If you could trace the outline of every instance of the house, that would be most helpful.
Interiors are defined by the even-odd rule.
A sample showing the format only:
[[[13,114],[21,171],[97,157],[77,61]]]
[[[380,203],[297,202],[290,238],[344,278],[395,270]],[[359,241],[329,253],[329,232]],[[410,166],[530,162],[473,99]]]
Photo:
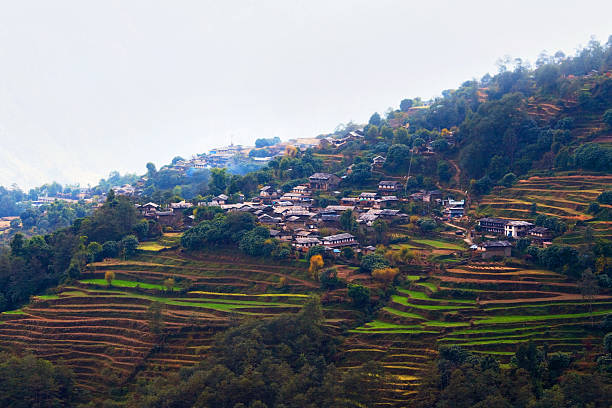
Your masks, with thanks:
[[[539,246],[546,246],[551,244],[552,238],[552,231],[545,227],[538,226],[531,228],[528,232],[528,237],[535,243]]]
[[[500,235],[505,234],[505,227],[509,220],[497,218],[492,218],[489,217],[478,220],[478,225],[482,231],[489,233],[495,234],[496,235]]]
[[[228,199],[228,196],[224,194],[221,194],[213,198],[209,204],[209,206],[220,206],[225,205]]]
[[[452,218],[461,217],[464,215],[464,210],[465,200],[456,201],[452,199],[448,199],[443,202],[445,206],[443,211],[443,215],[448,218]]]
[[[267,203],[271,202],[273,200],[278,198],[278,194],[276,190],[275,190],[270,186],[264,186],[264,187],[260,189],[259,197],[262,202]]]
[[[321,245],[321,241],[319,238],[313,237],[296,237],[292,245],[296,248],[304,250],[314,246]]]
[[[399,201],[397,197],[395,196],[384,196],[375,201],[375,206],[381,208],[386,208],[393,205],[397,204]]]
[[[354,211],[355,207],[356,206],[346,205],[329,205],[324,209],[327,210],[332,210],[337,212],[341,212],[349,210]]]
[[[379,156],[375,156],[372,160],[371,167],[373,170],[382,168],[386,160],[386,158],[382,156],[378,155]]]
[[[149,216],[153,215],[154,216],[157,212],[157,211],[160,207],[160,206],[154,203],[150,202],[145,204],[138,207],[139,210],[142,216]]]
[[[345,197],[340,199],[341,203],[341,205],[346,207],[353,206],[353,207],[359,204],[359,198],[355,197]]]
[[[528,233],[530,237],[534,237],[546,239],[550,239],[552,237],[552,233],[548,228],[539,226],[538,226],[531,228],[528,232]]]
[[[359,196],[359,205],[366,206],[370,206],[374,204],[378,198],[379,198],[378,193],[372,192],[362,192]]]
[[[532,223],[524,221],[509,221],[505,226],[504,232],[505,232],[504,236],[516,238],[521,237],[527,235],[527,232],[533,227]]]
[[[422,199],[423,202],[434,202],[437,200],[441,200],[442,196],[442,193],[438,190],[431,190],[433,191],[428,191],[423,194]]]
[[[269,215],[265,214],[262,215],[258,217],[258,221],[263,224],[272,225],[278,224],[282,221],[280,217],[273,217]]]
[[[295,193],[303,195],[307,195],[311,192],[310,191],[308,188],[308,186],[303,185],[299,185],[294,187],[293,186],[292,193]]]
[[[309,187],[314,190],[320,190],[327,191],[339,185],[341,178],[333,174],[325,173],[315,173],[309,177]]]
[[[358,245],[357,241],[356,241],[354,236],[348,233],[339,234],[323,237],[323,245],[329,248],[352,246]]]
[[[176,203],[171,203],[170,206],[173,209],[188,209],[194,206],[192,205],[194,204],[184,201],[183,199],[183,201]]]
[[[341,214],[337,211],[333,209],[330,209],[326,208],[319,211],[314,218],[317,221],[329,223],[333,223],[338,222],[341,216]]]
[[[397,181],[389,181],[383,180],[379,182],[378,187],[378,191],[382,194],[391,194],[395,193],[400,192],[403,190],[403,186],[401,182]]]
[[[379,217],[379,215],[375,213],[369,212],[361,214],[360,214],[357,220],[357,223],[362,224],[364,224],[368,226],[372,226],[372,225]]]
[[[482,253],[482,258],[487,259],[496,256],[508,257],[511,256],[511,251],[512,245],[507,241],[488,241],[483,243],[478,246],[477,250]]]

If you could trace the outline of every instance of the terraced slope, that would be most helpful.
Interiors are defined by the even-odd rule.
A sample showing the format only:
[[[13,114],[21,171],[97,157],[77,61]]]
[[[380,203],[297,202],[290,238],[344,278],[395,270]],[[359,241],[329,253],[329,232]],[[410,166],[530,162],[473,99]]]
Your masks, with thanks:
[[[62,360],[75,371],[78,384],[94,392],[103,391],[100,384],[121,384],[135,375],[153,376],[194,364],[205,355],[215,333],[244,318],[272,316],[281,313],[297,311],[309,296],[307,292],[318,286],[304,278],[298,266],[286,265],[263,265],[253,261],[240,260],[223,253],[203,255],[197,258],[186,256],[177,252],[145,253],[134,260],[126,261],[112,260],[90,265],[88,273],[75,285],[64,287],[55,295],[40,296],[21,310],[0,315],[0,348],[7,349],[27,350],[52,361]],[[328,309],[326,313],[329,318],[328,325],[334,329],[353,316],[350,311]],[[161,305],[161,331],[154,330],[151,307],[153,303]],[[103,279],[107,270],[115,272],[117,285],[108,287]],[[170,277],[175,279],[175,288],[166,291],[162,281]],[[281,279],[287,283],[280,289]]]
[[[395,375],[395,387],[389,390],[388,399],[379,406],[401,406],[409,403],[410,395],[414,392],[427,362],[433,360],[438,345],[459,345],[475,352],[494,355],[507,362],[516,349],[517,343],[532,341],[553,351],[582,352],[588,344],[599,344],[601,335],[591,322],[599,322],[602,316],[612,312],[612,295],[602,294],[594,297],[591,302],[583,299],[576,284],[565,281],[563,276],[549,271],[513,268],[493,263],[475,263],[453,267],[444,272],[431,275],[423,274],[408,287],[398,290],[386,307],[378,313],[377,319],[353,330],[342,350],[355,367],[361,362],[373,359],[380,361]]]
[[[537,213],[562,218],[569,226],[577,222],[590,226],[595,239],[612,240],[612,222],[603,220],[593,219],[593,215],[587,212],[589,204],[595,201],[598,195],[605,190],[612,190],[612,176],[599,174],[587,174],[573,175],[569,173],[559,173],[555,176],[545,177],[531,177],[517,182],[512,188],[497,188],[489,195],[482,198],[474,208],[479,216],[492,216],[513,219],[533,220],[534,216],[531,211],[534,202],[537,207]],[[584,243],[585,226],[581,226],[556,239],[555,242],[568,245],[576,245]],[[611,205],[601,204],[603,208],[611,209]]]

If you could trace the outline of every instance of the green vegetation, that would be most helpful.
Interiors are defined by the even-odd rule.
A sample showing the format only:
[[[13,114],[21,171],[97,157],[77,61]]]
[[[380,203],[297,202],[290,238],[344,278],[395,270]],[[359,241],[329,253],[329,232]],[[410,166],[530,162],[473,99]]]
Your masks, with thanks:
[[[436,240],[426,239],[414,239],[413,241],[417,243],[426,245],[431,246],[438,249],[463,250],[465,249],[465,248],[459,245],[448,242]]]

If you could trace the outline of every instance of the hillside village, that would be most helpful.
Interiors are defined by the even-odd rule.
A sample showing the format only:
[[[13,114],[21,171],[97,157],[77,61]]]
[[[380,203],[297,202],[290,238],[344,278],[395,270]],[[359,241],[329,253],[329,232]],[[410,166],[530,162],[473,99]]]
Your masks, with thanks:
[[[48,185],[30,194],[10,192],[16,202],[39,201],[16,216],[6,216],[0,223],[9,238],[0,259],[0,351],[29,356],[69,369],[85,406],[129,407],[216,406],[231,408],[300,407],[436,407],[607,408],[612,397],[612,77],[612,39],[605,47],[592,45],[574,57],[543,56],[534,70],[521,65],[465,83],[433,100],[403,99],[398,109],[372,114],[367,124],[350,123],[317,138],[282,142],[279,138],[258,139],[253,147],[231,145],[186,159],[178,157],[158,169],[150,162],[144,175],[112,175],[87,191]]]

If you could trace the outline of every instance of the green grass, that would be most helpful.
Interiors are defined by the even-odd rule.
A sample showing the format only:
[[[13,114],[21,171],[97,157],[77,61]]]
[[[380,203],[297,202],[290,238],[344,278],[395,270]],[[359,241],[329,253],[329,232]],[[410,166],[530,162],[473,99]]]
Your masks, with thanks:
[[[143,289],[147,289],[166,290],[166,287],[164,285],[139,282],[134,281],[118,280],[116,279],[112,281],[111,287],[117,287],[132,288],[139,287]],[[91,284],[104,286],[108,286],[108,282],[104,279],[86,279],[79,282],[86,284]],[[172,290],[179,290],[182,288],[175,286]]]
[[[438,290],[437,286],[435,284],[428,282],[420,282],[415,284],[425,287],[429,289],[433,292],[437,292]]]
[[[138,245],[137,249],[145,251],[150,251],[157,252],[170,247],[162,245],[157,242],[143,242]]]
[[[273,293],[267,294],[252,294],[234,293],[218,292],[196,291],[191,291],[187,294],[198,294],[211,295],[244,296],[270,297],[288,297],[309,298],[311,295],[299,294],[288,294],[284,293],[280,294]]]
[[[412,281],[416,281],[420,279],[421,277],[417,275],[407,275],[406,278],[407,280]]]
[[[551,315],[540,315],[510,316],[497,316],[476,321],[475,324],[486,324],[509,323],[516,323],[536,321],[564,319],[581,318],[588,318],[592,316],[600,316],[612,313],[612,310],[607,310],[605,311],[595,311],[592,313],[563,314]]]
[[[364,329],[362,330],[371,329],[412,329],[419,328],[419,325],[402,325],[376,320],[367,323],[363,326],[356,329]]]
[[[57,295],[39,295],[35,297],[39,298],[37,299],[48,300],[59,299],[59,296]]]
[[[415,299],[439,302],[457,303],[462,304],[476,304],[475,300],[467,300],[449,299],[433,298],[429,297],[426,293],[422,292],[398,288],[398,292],[409,295],[411,298]]]
[[[420,244],[427,245],[433,247],[437,249],[460,250],[464,250],[464,247],[457,244],[452,243],[444,241],[428,239],[414,239],[413,241]]]
[[[4,314],[25,314],[27,313],[20,309],[16,309],[18,310],[8,310],[5,312],[1,312]]]
[[[388,313],[402,317],[417,319],[423,320],[427,320],[426,318],[415,313],[406,312],[395,309],[389,307],[385,307],[382,309],[388,312]]]
[[[396,295],[392,295],[392,300],[397,303],[405,306],[414,308],[418,309],[429,310],[452,310],[465,309],[472,308],[469,306],[457,306],[435,305],[431,305],[411,304],[406,297]]]
[[[426,323],[421,324],[424,326],[439,327],[462,327],[469,326],[469,323],[465,322],[455,322],[435,321],[429,321]]]

